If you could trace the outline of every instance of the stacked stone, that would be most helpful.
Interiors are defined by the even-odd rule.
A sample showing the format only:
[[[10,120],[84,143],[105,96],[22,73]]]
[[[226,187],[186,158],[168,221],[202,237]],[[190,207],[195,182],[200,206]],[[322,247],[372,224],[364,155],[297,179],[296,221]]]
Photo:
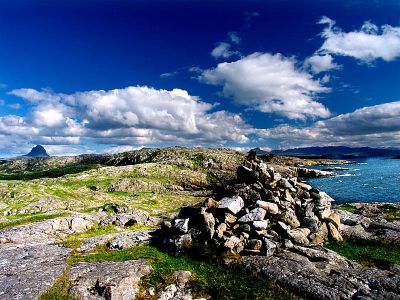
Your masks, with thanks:
[[[195,246],[213,251],[223,255],[271,255],[281,247],[290,248],[294,245],[307,246],[317,246],[322,244],[326,239],[341,240],[341,236],[338,230],[340,225],[340,217],[331,210],[332,197],[302,182],[296,177],[284,177],[272,168],[255,157],[251,158],[237,168],[237,179],[231,186],[227,186],[213,197],[206,200],[201,207],[197,208],[186,207],[181,210],[179,216],[172,223],[164,222],[162,227],[164,239],[164,243],[178,252]]]

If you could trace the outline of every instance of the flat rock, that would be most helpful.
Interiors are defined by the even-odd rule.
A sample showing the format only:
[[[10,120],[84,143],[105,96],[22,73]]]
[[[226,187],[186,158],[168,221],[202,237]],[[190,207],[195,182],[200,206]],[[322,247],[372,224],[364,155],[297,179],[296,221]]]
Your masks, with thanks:
[[[222,199],[218,202],[218,207],[224,209],[228,210],[230,212],[235,215],[244,207],[244,203],[243,199],[239,196],[235,196],[233,197],[226,197]]]
[[[329,250],[318,250],[295,246],[293,251],[282,250],[270,257],[262,256],[246,256],[242,258],[243,267],[252,272],[256,272],[267,279],[271,280],[284,287],[307,299],[325,299],[329,300],[346,299],[400,299],[400,277],[399,273],[363,267],[356,263],[348,261],[339,255]]]
[[[279,213],[279,209],[277,204],[275,203],[264,201],[259,200],[258,202],[257,200],[257,205],[262,208],[269,214],[277,214]]]
[[[135,296],[139,289],[140,282],[142,277],[150,273],[151,268],[144,259],[139,260],[133,260],[121,262],[102,262],[86,263],[88,262],[79,263],[71,268],[69,276],[72,286],[69,293],[73,297],[84,300],[98,300],[102,299],[113,300],[122,300],[135,299]]]
[[[263,209],[259,207],[252,210],[247,214],[246,214],[239,219],[238,222],[242,223],[246,223],[255,221],[259,221],[263,220],[266,214],[266,211]]]
[[[151,240],[153,231],[147,230],[142,230],[138,231],[134,231],[120,232],[109,234],[102,235],[91,237],[84,239],[82,245],[76,251],[82,252],[89,251],[101,245],[106,244],[110,249],[117,250],[132,247],[149,243]]]
[[[42,245],[30,245],[0,244],[0,299],[7,300],[25,300],[36,299],[55,283],[57,279],[65,270],[68,257],[71,250],[57,245],[50,245],[46,244]]]
[[[59,240],[60,237],[74,233],[83,232],[91,228],[100,221],[97,217],[85,214],[75,214],[70,216],[56,218],[24,225],[17,226],[0,231],[0,244],[5,243],[34,244],[53,243]]]

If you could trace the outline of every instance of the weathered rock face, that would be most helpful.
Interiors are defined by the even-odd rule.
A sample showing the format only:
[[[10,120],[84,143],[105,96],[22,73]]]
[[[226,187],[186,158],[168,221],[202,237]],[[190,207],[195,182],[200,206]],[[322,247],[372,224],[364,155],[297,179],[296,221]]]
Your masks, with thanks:
[[[82,245],[76,250],[80,252],[84,252],[92,250],[101,245],[105,244],[110,249],[115,250],[119,250],[140,245],[146,244],[150,242],[152,238],[152,232],[147,230],[141,230],[139,231],[134,231],[120,232],[108,234],[101,235],[87,238],[83,241]]]
[[[347,204],[354,207],[355,213],[342,210],[337,210],[337,214],[340,219],[340,225],[338,228],[343,236],[352,241],[357,243],[361,242],[400,245],[400,221],[396,220],[400,214],[400,204],[396,203],[370,203],[366,204],[362,203],[356,203],[354,204]],[[389,221],[391,217],[395,219],[394,221]]]
[[[79,263],[71,268],[69,278],[72,283],[72,287],[69,292],[72,297],[85,300],[94,300],[105,299],[112,300],[135,299],[135,295],[139,290],[140,279],[151,271],[151,267],[147,265],[146,260],[130,260],[132,261],[116,262],[86,263]]]
[[[304,168],[296,168],[297,173],[298,177],[305,178],[312,178],[328,176],[335,176],[336,174],[334,172],[321,170],[312,169]]]
[[[363,267],[356,263],[350,262],[334,252],[323,249],[315,249],[298,246],[293,246],[292,251],[282,250],[271,257],[263,256],[245,256],[242,260],[242,266],[247,270],[257,273],[262,276],[275,282],[283,287],[290,289],[307,299],[330,299],[334,300],[341,299],[399,299],[400,289],[400,277],[398,271],[386,271],[368,268]]]
[[[181,210],[179,217],[167,226],[163,226],[165,239],[163,241],[164,245],[178,252],[185,251],[194,246],[194,242],[200,245],[200,248],[207,248],[212,249],[223,256],[248,255],[272,255],[276,250],[289,245],[313,246],[322,244],[325,239],[342,240],[339,230],[340,224],[340,217],[331,210],[331,203],[333,199],[327,194],[298,181],[297,177],[286,177],[276,172],[270,167],[256,158],[252,158],[237,168],[237,179],[234,183],[205,201],[201,208],[185,208]]]
[[[56,218],[40,222],[14,227],[0,231],[0,244],[7,243],[13,243],[24,244],[22,243],[37,244],[51,243],[59,240],[60,236],[79,232],[83,232],[89,229],[99,222],[99,217],[77,213],[70,216]]]
[[[54,284],[56,280],[64,271],[66,267],[68,257],[71,250],[57,245],[18,245],[7,243],[9,244],[0,244],[0,299],[9,300],[35,300],[50,287]]]

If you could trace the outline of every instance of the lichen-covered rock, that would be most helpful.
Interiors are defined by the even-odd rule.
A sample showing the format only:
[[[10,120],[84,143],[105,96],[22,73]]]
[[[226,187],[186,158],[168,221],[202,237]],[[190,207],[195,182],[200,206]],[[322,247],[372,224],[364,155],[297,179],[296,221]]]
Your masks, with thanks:
[[[239,196],[236,196],[232,197],[226,197],[221,200],[218,202],[218,206],[219,208],[228,210],[230,212],[235,215],[243,208],[244,204],[244,203],[243,199]]]
[[[28,245],[6,243],[8,244],[0,244],[0,299],[7,300],[23,299],[24,300],[35,300],[49,288],[54,284],[58,277],[62,275],[66,268],[68,259],[71,249],[56,245],[42,244]]]
[[[279,213],[279,208],[277,204],[275,203],[268,202],[259,200],[259,201],[256,202],[259,207],[265,210],[267,214],[272,214],[274,215]]]
[[[69,292],[72,297],[84,300],[95,300],[104,299],[111,300],[134,299],[139,289],[140,282],[142,277],[150,273],[151,267],[147,264],[146,260],[132,260],[121,262],[97,262],[89,263],[85,262],[79,263],[72,267],[70,271],[69,276],[72,286]]]
[[[266,211],[263,209],[259,207],[252,210],[248,213],[240,218],[239,218],[238,222],[241,223],[247,223],[255,221],[259,221],[263,220],[266,214]]]

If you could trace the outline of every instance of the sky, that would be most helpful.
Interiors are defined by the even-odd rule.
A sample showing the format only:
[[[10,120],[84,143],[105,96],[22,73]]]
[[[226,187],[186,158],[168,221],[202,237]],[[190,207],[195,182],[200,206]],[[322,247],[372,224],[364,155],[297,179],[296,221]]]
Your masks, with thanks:
[[[51,1],[1,0],[0,6],[0,158],[26,154],[33,145],[41,144],[53,155],[73,155],[85,153],[113,153],[149,147],[183,146],[226,147],[242,150],[258,147],[268,150],[298,147],[338,145],[400,148],[400,1],[372,1],[290,1],[286,0],[266,1],[161,1],[146,0],[140,1]]]

